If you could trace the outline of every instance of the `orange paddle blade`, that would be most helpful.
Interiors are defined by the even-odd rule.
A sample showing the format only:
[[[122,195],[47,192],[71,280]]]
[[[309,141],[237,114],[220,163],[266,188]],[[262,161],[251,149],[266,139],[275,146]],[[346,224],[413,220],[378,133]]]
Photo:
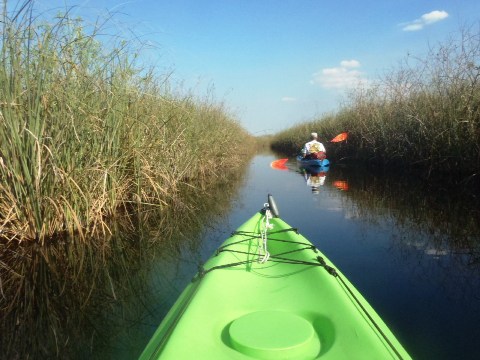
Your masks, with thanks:
[[[285,164],[288,160],[288,158],[284,158],[286,159],[279,159],[274,161],[270,163],[271,168],[278,170],[288,170],[288,169]]]
[[[342,132],[344,133],[341,133],[332,139],[331,142],[340,142],[346,140],[348,136],[348,133],[346,132]]]
[[[344,191],[348,191],[349,187],[348,188],[348,183],[349,182],[345,181],[338,180],[333,182],[333,185],[339,189]]]

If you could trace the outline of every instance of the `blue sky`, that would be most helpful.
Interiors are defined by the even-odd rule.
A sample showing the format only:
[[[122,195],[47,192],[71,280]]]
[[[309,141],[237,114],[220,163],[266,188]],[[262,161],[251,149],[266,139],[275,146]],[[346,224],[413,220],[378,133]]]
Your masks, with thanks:
[[[345,97],[345,92],[360,81],[368,82],[395,68],[408,53],[420,56],[431,46],[444,41],[465,25],[480,24],[480,0],[421,1],[415,0],[344,0],[83,0],[36,0],[36,9],[42,11],[74,7],[70,13],[90,19],[106,17],[108,12],[115,13],[108,26],[108,32],[130,38],[133,32],[143,42],[153,45],[142,53],[144,61],[157,67],[163,73],[173,71],[174,82],[201,97],[214,95],[216,101],[222,101],[243,126],[254,135],[274,133],[327,112],[335,111]]]

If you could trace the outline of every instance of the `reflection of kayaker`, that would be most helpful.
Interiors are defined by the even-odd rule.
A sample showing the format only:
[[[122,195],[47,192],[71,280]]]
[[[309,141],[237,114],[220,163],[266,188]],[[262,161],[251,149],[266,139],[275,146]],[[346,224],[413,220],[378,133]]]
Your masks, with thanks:
[[[317,167],[318,171],[312,171],[311,169],[307,168],[302,168],[303,173],[306,184],[312,188],[312,192],[315,193],[319,193],[319,188],[324,185],[326,177],[326,173],[328,170],[328,168]],[[322,171],[322,170],[326,170],[327,171]]]
[[[325,172],[315,173],[311,173],[305,172],[305,177],[307,185],[312,186],[323,186],[326,178],[326,174]]]

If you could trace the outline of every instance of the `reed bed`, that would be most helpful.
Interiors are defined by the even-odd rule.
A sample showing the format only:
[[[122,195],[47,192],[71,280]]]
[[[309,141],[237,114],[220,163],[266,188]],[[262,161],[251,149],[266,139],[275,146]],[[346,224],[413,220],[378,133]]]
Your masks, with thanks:
[[[335,160],[347,160],[384,166],[407,168],[415,167],[429,171],[462,172],[474,176],[480,172],[480,28],[472,27],[463,29],[443,43],[431,48],[423,58],[409,56],[395,69],[369,85],[352,90],[338,111],[296,126],[276,134],[272,142],[272,149],[289,154],[297,153],[311,132],[316,131],[325,143],[341,132],[348,132],[349,136],[345,143],[327,144],[328,156]]]
[[[201,235],[207,229],[222,222],[238,195],[235,191],[244,180],[245,174],[239,169],[231,179],[223,179],[212,184],[207,192],[198,190],[184,184],[185,190],[181,192],[182,201],[177,201],[165,209],[153,206],[145,207],[135,214],[116,218],[108,224],[113,234],[97,243],[90,241],[84,243],[77,238],[65,238],[47,246],[41,246],[35,242],[9,243],[3,247],[0,270],[0,359],[100,359],[111,358],[113,353],[130,354],[132,358],[137,358],[150,336],[151,325],[159,322],[167,309],[164,304],[169,302],[172,291],[177,297],[178,287],[170,283],[177,277],[187,277],[187,283],[193,275],[202,257],[203,241],[214,241]]]
[[[9,11],[6,1],[2,10],[0,62],[0,237],[7,242],[35,241],[43,244],[54,237],[77,234],[84,240],[90,235],[111,233],[105,220],[136,205],[145,204],[164,206],[178,198],[179,185],[185,183],[200,187],[201,180],[220,177],[226,168],[243,164],[249,152],[249,145],[253,140],[221,103],[208,99],[198,99],[187,93],[179,94],[171,89],[166,76],[158,76],[155,69],[144,69],[137,64],[137,53],[127,41],[112,36],[106,45],[99,40],[100,28],[89,28],[80,19],[73,19],[66,15],[57,17],[54,23],[36,22],[32,1],[26,1],[15,11]]]

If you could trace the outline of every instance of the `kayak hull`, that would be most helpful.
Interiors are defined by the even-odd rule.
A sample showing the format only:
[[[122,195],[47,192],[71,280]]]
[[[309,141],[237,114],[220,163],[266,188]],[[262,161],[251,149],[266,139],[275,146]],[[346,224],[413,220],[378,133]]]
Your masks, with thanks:
[[[329,160],[327,159],[320,160],[318,159],[304,159],[302,156],[298,155],[297,157],[297,161],[301,166],[308,167],[323,167],[325,168],[329,166]]]
[[[217,251],[207,262],[183,292],[155,333],[142,354],[140,359],[366,359],[411,359],[407,353],[379,316],[353,286],[329,260],[306,239],[279,218],[266,219],[265,211],[260,211],[239,228]],[[272,226],[266,233],[266,248],[264,242],[265,228]]]

